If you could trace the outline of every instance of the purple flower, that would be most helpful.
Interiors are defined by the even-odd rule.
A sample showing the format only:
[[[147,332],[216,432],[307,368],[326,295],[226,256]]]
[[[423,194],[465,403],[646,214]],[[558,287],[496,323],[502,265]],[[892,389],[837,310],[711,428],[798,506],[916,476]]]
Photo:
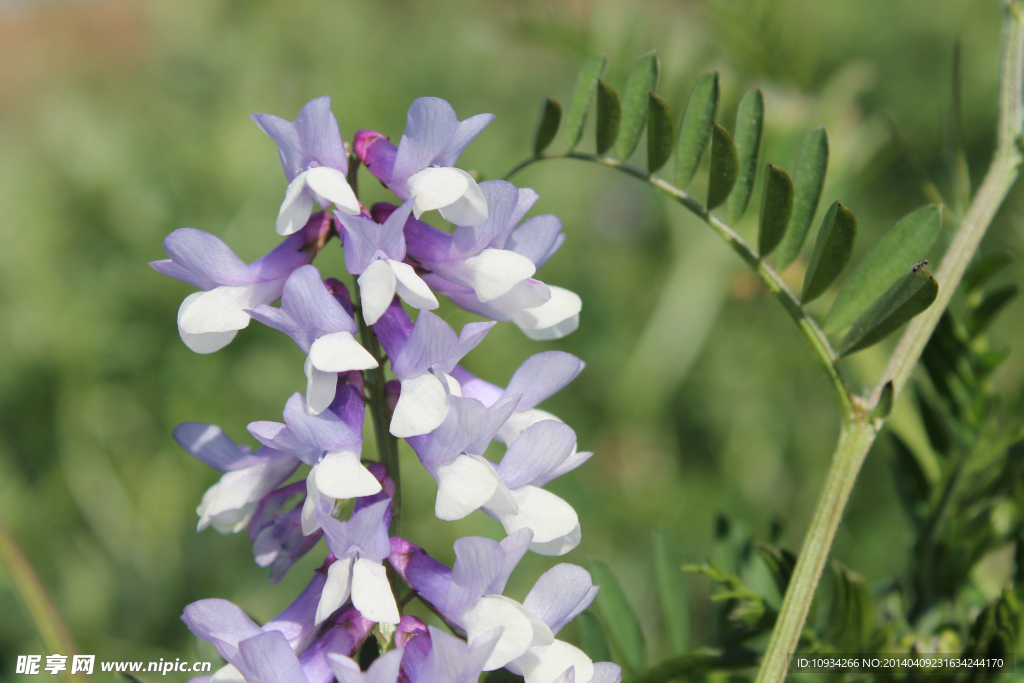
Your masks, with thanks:
[[[316,614],[316,622],[320,623],[343,605],[350,597],[355,608],[369,621],[398,624],[401,618],[382,563],[390,554],[391,548],[387,530],[391,515],[389,498],[356,510],[348,521],[342,522],[331,516],[329,508],[325,502],[320,502],[317,507],[318,522],[324,531],[328,545],[337,560],[328,570],[328,576]]]
[[[199,517],[198,532],[212,525],[219,533],[236,533],[248,525],[260,500],[291,476],[300,463],[290,454],[266,447],[261,448],[255,453],[251,453],[249,447],[236,445],[219,426],[195,422],[179,424],[173,431],[173,436],[179,445],[195,457],[217,470],[225,473],[223,477],[206,491],[197,510]]]
[[[241,328],[248,326],[250,318],[246,311],[262,304],[271,303],[280,297],[286,280],[295,269],[309,263],[314,257],[330,229],[330,220],[324,213],[311,218],[301,231],[287,238],[275,249],[248,266],[222,241],[214,235],[190,228],[182,228],[171,233],[164,241],[164,248],[170,259],[150,262],[151,266],[159,272],[194,285],[202,290],[186,297],[179,308],[177,318],[179,332],[186,345],[196,353],[212,353],[227,345]]]
[[[310,534],[318,528],[316,501],[324,497],[332,504],[338,498],[354,498],[373,495],[383,490],[380,483],[360,462],[364,408],[360,386],[349,383],[339,383],[337,394],[330,408],[316,415],[311,415],[307,409],[305,397],[296,392],[286,403],[283,415],[285,423],[259,421],[248,424],[249,432],[267,446],[290,453],[312,467],[307,478],[307,495],[301,516],[303,533]]]
[[[357,132],[354,145],[356,152],[370,171],[403,201],[414,200],[413,211],[417,219],[425,211],[438,209],[445,219],[458,225],[478,225],[488,218],[487,203],[474,179],[464,171],[453,167],[462,151],[495,117],[490,114],[481,114],[460,122],[450,104],[438,98],[425,97],[415,100],[408,112],[406,128],[397,148],[382,134],[366,130]]]
[[[476,683],[501,636],[502,629],[498,628],[480,635],[469,644],[434,627],[429,627],[432,648],[414,683]]]
[[[307,265],[296,269],[284,283],[280,309],[265,304],[246,311],[253,318],[289,335],[307,355],[304,368],[307,378],[307,407],[312,414],[319,414],[334,400],[339,373],[376,368],[379,364],[359,343],[353,336],[357,329],[356,323],[342,305],[328,290],[315,266]]]
[[[302,109],[294,123],[268,114],[253,114],[251,118],[277,145],[283,168],[289,185],[276,222],[276,229],[279,234],[286,235],[293,233],[303,225],[311,213],[314,201],[325,208],[333,203],[338,210],[351,214],[360,214],[359,202],[347,181],[348,159],[335,117],[330,110],[331,98],[325,96],[311,101]]]
[[[464,326],[459,336],[439,317],[427,311],[421,311],[411,333],[396,357],[388,348],[392,361],[392,369],[401,382],[401,392],[390,425],[391,434],[403,438],[425,434],[438,427],[444,420],[449,411],[448,395],[461,396],[461,390],[450,374],[458,362],[483,339],[494,323],[470,323]]]
[[[264,496],[257,505],[248,527],[248,533],[253,545],[253,553],[258,566],[271,568],[269,582],[273,584],[279,581],[295,563],[317,544],[322,536],[321,530],[306,536],[302,531],[301,514],[307,486],[306,481],[297,481]],[[291,508],[285,509],[296,497],[302,495],[302,500]]]
[[[403,650],[399,648],[385,653],[373,661],[365,673],[360,670],[359,664],[349,657],[338,654],[333,654],[328,657],[331,668],[340,683],[396,683],[403,658]]]
[[[364,320],[369,325],[373,325],[389,306],[396,293],[409,305],[419,309],[432,310],[439,306],[437,299],[411,266],[403,262],[406,256],[406,246],[403,228],[413,206],[408,202],[393,212],[382,225],[362,217],[336,213],[336,218],[345,231],[344,239],[346,268],[352,274],[359,275],[358,281]]]

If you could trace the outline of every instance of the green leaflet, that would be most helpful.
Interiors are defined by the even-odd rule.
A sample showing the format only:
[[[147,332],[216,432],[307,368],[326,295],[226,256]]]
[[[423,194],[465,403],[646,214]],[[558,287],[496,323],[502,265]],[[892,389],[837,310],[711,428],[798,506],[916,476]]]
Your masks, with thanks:
[[[690,612],[686,582],[670,539],[663,528],[655,531],[654,544],[654,567],[663,620],[671,653],[678,655],[685,654],[689,647]]]
[[[899,221],[872,249],[860,262],[844,286],[827,315],[825,326],[827,332],[836,332],[848,326],[875,300],[884,292],[888,284],[894,281],[908,266],[924,258],[938,236],[942,225],[942,205],[929,205],[916,210]]]
[[[557,132],[560,122],[562,112],[561,105],[555,100],[551,98],[546,98],[543,102],[535,125],[533,137],[533,151],[535,156],[540,156],[553,140]]]
[[[767,167],[760,216],[758,248],[760,257],[764,258],[771,254],[783,237],[791,216],[793,201],[793,184],[788,174],[781,168],[768,164]]]
[[[779,547],[756,543],[753,548],[760,556],[769,570],[780,596],[784,596],[796,565],[796,556],[790,551]]]
[[[866,651],[874,629],[875,619],[875,606],[871,590],[863,576],[852,571],[837,562],[832,562],[836,577],[826,633],[824,639],[835,647],[837,652],[859,652]]]
[[[607,59],[603,54],[589,58],[584,64],[580,70],[568,109],[565,132],[568,147],[571,151],[581,140],[588,113],[597,91],[598,81],[603,75],[607,64]]]
[[[713,123],[711,147],[711,158],[707,207],[709,211],[725,202],[736,180],[739,166],[739,161],[735,145],[729,133],[717,123]]]
[[[671,155],[674,141],[674,123],[671,110],[665,100],[655,92],[648,93],[649,101],[649,117],[647,139],[648,172],[652,174],[665,165]]]
[[[637,618],[629,604],[619,582],[607,565],[602,562],[596,561],[591,564],[591,571],[595,584],[600,586],[596,601],[612,647],[627,671],[634,673],[644,668],[646,659],[644,637]]]
[[[964,293],[970,296],[983,286],[986,282],[999,272],[1012,263],[1012,258],[1007,252],[997,251],[977,259],[967,269],[960,285]]]
[[[911,450],[895,433],[890,431],[889,435],[893,448],[893,457],[891,466],[896,484],[897,493],[901,503],[914,525],[919,527],[927,521],[929,507],[929,500],[932,493],[930,484],[917,458]]]
[[[726,215],[729,223],[735,225],[743,216],[748,206],[753,190],[758,168],[763,125],[764,107],[763,95],[759,88],[748,92],[741,101],[738,107],[734,138],[739,159],[739,170],[737,180],[727,200]]]
[[[655,51],[652,50],[641,57],[634,66],[627,80],[622,100],[622,115],[620,129],[615,151],[619,159],[626,161],[634,152],[638,144],[648,117],[648,94],[657,88],[660,65]]]
[[[594,661],[612,661],[612,655],[604,628],[600,621],[590,610],[580,613],[575,620],[579,636],[580,648]]]
[[[676,185],[682,189],[690,183],[697,169],[704,150],[711,135],[712,125],[715,118],[719,96],[719,76],[717,71],[704,75],[696,84],[690,94],[680,126],[676,144]]]
[[[614,89],[603,81],[598,81],[597,102],[596,151],[598,155],[604,154],[614,143],[619,132],[621,111],[619,96]]]
[[[804,305],[822,295],[846,266],[852,254],[857,228],[856,216],[839,202],[834,202],[823,220],[804,279],[803,293],[801,299]]]
[[[913,270],[900,278],[858,318],[841,342],[838,351],[841,357],[871,346],[883,339],[914,317],[928,308],[938,295],[938,284],[931,274],[922,268],[915,266]]]
[[[1017,285],[1010,284],[988,292],[979,305],[975,308],[967,322],[968,334],[973,338],[987,329],[1001,309],[1016,297],[1019,291]]]
[[[828,163],[829,147],[828,136],[825,128],[821,127],[812,132],[805,141],[801,150],[794,176],[794,197],[792,214],[785,234],[777,249],[775,257],[776,268],[781,271],[790,265],[798,256],[813,220],[823,187]]]

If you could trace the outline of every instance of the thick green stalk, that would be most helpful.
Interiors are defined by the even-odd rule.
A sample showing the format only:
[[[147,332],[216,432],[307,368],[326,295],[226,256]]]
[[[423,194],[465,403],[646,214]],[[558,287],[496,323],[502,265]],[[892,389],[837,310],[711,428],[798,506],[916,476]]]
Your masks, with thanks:
[[[767,289],[778,299],[809,343],[819,364],[830,380],[840,412],[847,419],[852,419],[856,412],[850,389],[836,365],[838,358],[825,333],[801,306],[800,302],[784,283],[780,275],[759,257],[734,229],[711,213],[706,207],[682,190],[662,179],[615,159],[571,151],[546,154],[526,160],[515,167],[505,175],[506,179],[533,163],[550,159],[565,158],[589,161],[605,165],[645,181],[660,191],[674,199],[704,221],[753,269]]]
[[[0,563],[8,577],[12,588],[27,613],[33,620],[44,646],[50,654],[60,654],[68,656],[67,668],[59,673],[64,683],[85,683],[90,679],[83,673],[70,674],[72,656],[79,653],[49,596],[30,563],[5,525],[0,521]]]

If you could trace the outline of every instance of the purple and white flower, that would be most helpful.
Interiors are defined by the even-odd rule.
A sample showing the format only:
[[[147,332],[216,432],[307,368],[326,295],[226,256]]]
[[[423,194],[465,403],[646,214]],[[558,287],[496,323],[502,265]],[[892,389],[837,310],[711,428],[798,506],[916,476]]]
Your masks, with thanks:
[[[322,412],[334,400],[339,373],[376,368],[379,364],[359,343],[353,336],[358,330],[356,323],[342,305],[328,290],[315,266],[307,265],[296,269],[285,282],[279,309],[265,304],[246,311],[251,317],[289,335],[308,356],[303,367],[307,378],[306,406],[313,415]]]
[[[331,98],[326,96],[312,100],[305,105],[294,123],[269,114],[254,114],[250,117],[277,145],[283,169],[289,184],[276,221],[277,234],[286,235],[294,233],[305,223],[312,211],[314,202],[326,209],[332,203],[341,213],[360,214],[359,202],[347,181],[348,159],[336,120],[330,109]]]
[[[360,216],[348,216],[336,211],[336,218],[345,231],[344,243],[346,268],[352,274],[357,275],[363,316],[368,325],[374,325],[390,304],[396,293],[412,307],[423,310],[434,310],[440,305],[428,286],[416,273],[413,267],[403,262],[406,256],[406,244],[403,229],[412,208],[412,204],[408,202],[395,210],[381,225]]]
[[[289,275],[296,269],[309,263],[314,257],[330,230],[330,218],[320,213],[308,221],[301,231],[288,237],[275,249],[251,264],[245,264],[224,242],[214,235],[190,228],[175,229],[164,241],[164,248],[170,258],[149,263],[158,272],[192,284],[202,290],[186,297],[179,308],[177,316],[178,329],[183,342],[196,353],[211,353],[227,346],[239,330],[248,326],[251,317],[245,311],[278,300]]]
[[[495,117],[491,114],[480,114],[460,122],[450,104],[440,98],[424,97],[414,101],[407,114],[407,125],[397,148],[382,134],[367,130],[357,132],[354,144],[355,150],[370,172],[379,179],[403,201],[413,200],[413,212],[417,219],[423,212],[437,209],[445,219],[458,225],[476,226],[488,218],[487,203],[476,182],[470,174],[453,166],[463,150]]]

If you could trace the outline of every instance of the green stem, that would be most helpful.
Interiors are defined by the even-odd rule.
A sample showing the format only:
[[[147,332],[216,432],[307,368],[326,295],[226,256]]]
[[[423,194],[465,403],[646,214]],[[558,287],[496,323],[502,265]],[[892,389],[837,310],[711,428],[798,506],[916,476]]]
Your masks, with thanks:
[[[854,419],[856,412],[852,393],[837,366],[838,358],[823,330],[806,314],[799,301],[789,289],[777,272],[761,259],[733,228],[712,214],[706,207],[682,190],[662,179],[615,159],[577,152],[562,152],[545,154],[523,161],[506,174],[506,179],[533,163],[551,159],[565,158],[589,161],[605,165],[647,182],[658,190],[674,199],[706,223],[753,269],[767,289],[778,299],[808,342],[818,362],[830,380],[839,409],[845,419]]]
[[[677,679],[697,680],[705,678],[707,672],[713,670],[717,671],[749,668],[755,666],[758,660],[757,653],[750,651],[736,653],[724,654],[716,652],[695,652],[671,658],[635,675],[627,680],[627,683],[663,683]]]
[[[5,525],[0,521],[0,563],[3,567],[17,596],[28,614],[32,619],[46,649],[52,654],[68,655],[67,668],[59,673],[64,683],[79,683],[86,682],[90,679],[83,673],[70,674],[71,658],[80,652],[75,646],[66,627],[32,566]]]

